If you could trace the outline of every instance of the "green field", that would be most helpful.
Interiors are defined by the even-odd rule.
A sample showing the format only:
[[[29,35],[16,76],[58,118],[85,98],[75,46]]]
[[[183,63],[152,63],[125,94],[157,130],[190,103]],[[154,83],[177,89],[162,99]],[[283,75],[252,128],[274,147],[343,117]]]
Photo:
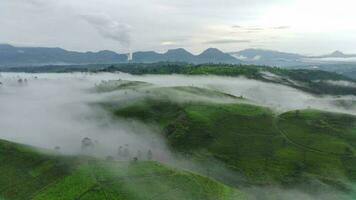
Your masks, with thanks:
[[[286,187],[301,187],[303,191],[314,193],[317,188],[321,189],[330,188],[347,193],[355,192],[353,185],[356,181],[355,177],[356,171],[356,142],[356,120],[355,116],[313,110],[301,110],[278,114],[265,107],[249,104],[247,100],[234,97],[235,102],[210,102],[203,100],[207,89],[203,89],[195,88],[191,95],[202,95],[201,99],[197,98],[193,101],[184,101],[167,98],[165,94],[174,92],[177,88],[154,88],[155,95],[143,97],[124,105],[115,105],[115,101],[109,103],[105,106],[117,117],[138,119],[146,123],[160,125],[162,132],[171,148],[176,152],[205,160],[216,159],[222,162],[230,169],[244,176],[244,185],[262,185],[266,186],[275,185]],[[183,91],[190,91],[193,89],[188,87]],[[186,94],[186,99],[189,99],[189,94]],[[215,176],[213,171],[210,176]]]
[[[205,88],[189,87],[161,87],[141,82],[120,81],[104,82],[91,91],[95,93],[116,92],[121,95],[114,96],[109,100],[92,104],[104,108],[116,118],[135,119],[150,125],[159,127],[160,133],[165,139],[170,149],[178,158],[199,165],[199,167],[180,166],[181,164],[168,163],[164,164],[154,161],[119,161],[83,156],[70,156],[58,155],[51,151],[0,140],[0,199],[12,200],[35,199],[39,200],[72,199],[104,199],[137,200],[157,199],[166,200],[199,200],[268,199],[272,200],[283,199],[273,192],[250,192],[253,187],[262,191],[266,188],[280,188],[287,191],[294,190],[313,196],[328,192],[333,192],[338,195],[336,199],[350,200],[356,197],[356,116],[315,110],[299,110],[276,114],[272,109],[254,104],[247,99]]]
[[[241,192],[209,178],[189,172],[167,167],[154,161],[140,161],[136,162],[122,161],[109,161],[80,156],[72,157],[55,155],[49,156],[50,152],[44,153],[31,147],[0,140],[0,155],[1,160],[0,171],[0,191],[1,199],[11,200],[22,199],[48,200],[99,199],[139,200],[156,199],[170,199],[174,200],[189,199],[233,200],[246,199],[246,196]]]

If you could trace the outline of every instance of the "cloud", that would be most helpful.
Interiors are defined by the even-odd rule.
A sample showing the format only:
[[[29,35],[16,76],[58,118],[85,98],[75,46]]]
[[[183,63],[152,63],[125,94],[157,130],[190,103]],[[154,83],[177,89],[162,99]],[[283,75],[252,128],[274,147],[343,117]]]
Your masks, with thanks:
[[[244,40],[228,39],[222,39],[220,40],[213,40],[204,42],[204,44],[228,44],[243,43],[249,43],[252,41],[248,40]]]
[[[103,37],[119,42],[119,44],[126,47],[130,46],[130,26],[113,19],[106,15],[102,14],[89,14],[80,16],[87,22],[93,26]]]
[[[254,31],[258,32],[256,31],[272,30],[282,30],[291,28],[288,26],[277,26],[271,27],[255,26],[246,26],[234,25],[230,27],[233,29],[237,29],[243,31]]]
[[[40,0],[13,0],[14,2],[25,3],[30,4],[36,6],[42,6],[46,4],[46,1]]]
[[[289,29],[291,27],[287,26],[279,26],[275,27],[271,27],[274,29],[281,30],[285,29]]]
[[[177,42],[171,41],[164,41],[159,44],[162,46],[166,46],[177,45]]]

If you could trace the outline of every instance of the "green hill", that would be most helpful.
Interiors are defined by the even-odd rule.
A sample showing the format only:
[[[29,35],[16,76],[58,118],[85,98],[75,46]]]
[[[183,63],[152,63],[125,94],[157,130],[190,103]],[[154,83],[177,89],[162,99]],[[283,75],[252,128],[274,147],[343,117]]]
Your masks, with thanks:
[[[298,69],[285,69],[273,67],[250,65],[240,65],[218,64],[204,64],[196,65],[180,63],[161,63],[145,64],[133,63],[131,64],[118,64],[107,67],[98,71],[114,72],[118,71],[137,75],[154,74],[173,74],[196,75],[212,75],[236,77],[241,76],[257,80],[285,85],[291,87],[310,93],[320,95],[326,94],[337,95],[356,95],[355,88],[334,84],[327,83],[330,81],[346,81],[352,84],[356,83],[355,80],[336,73],[318,70]]]
[[[306,110],[289,112],[279,115],[267,108],[250,104],[245,100],[235,97],[231,97],[235,101],[210,102],[203,99],[206,89],[195,88],[191,94],[196,96],[194,102],[190,100],[183,101],[179,100],[178,95],[173,96],[178,98],[166,98],[177,88],[154,88],[150,95],[133,100],[128,104],[115,104],[115,100],[104,105],[117,117],[132,118],[161,126],[163,133],[173,151],[208,160],[212,158],[221,161],[230,169],[246,177],[243,185],[276,185],[284,187],[297,187],[311,193],[330,188],[349,194],[355,192],[352,184],[356,182],[355,178],[356,168],[355,160],[356,120],[355,116]],[[191,87],[183,89],[185,91],[192,91]],[[185,99],[189,99],[189,94],[185,93]],[[220,94],[219,92],[209,91],[211,93]],[[203,98],[196,98],[197,95]],[[210,172],[213,177],[214,172]]]
[[[237,190],[231,188],[209,178],[185,171],[180,171],[163,165],[153,161],[140,161],[136,162],[105,160],[96,159],[88,157],[75,156],[61,156],[42,152],[34,148],[5,141],[0,141],[0,199],[13,200],[19,199],[52,200],[93,199],[97,200],[104,199],[136,200],[159,199],[170,199],[174,200],[189,199],[213,199],[229,200],[236,199],[246,199],[245,195]]]

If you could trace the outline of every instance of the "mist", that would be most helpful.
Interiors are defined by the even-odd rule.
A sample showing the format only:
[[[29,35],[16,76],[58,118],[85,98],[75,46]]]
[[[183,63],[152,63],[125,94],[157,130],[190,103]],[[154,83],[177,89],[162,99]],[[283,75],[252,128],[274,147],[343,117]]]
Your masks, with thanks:
[[[62,154],[76,154],[81,153],[81,140],[86,137],[91,138],[96,144],[94,156],[115,156],[119,146],[129,145],[130,153],[134,157],[140,150],[144,155],[148,150],[152,150],[155,160],[159,160],[172,166],[185,169],[212,176],[206,169],[207,165],[214,171],[216,179],[235,185],[244,179],[243,176],[224,167],[222,163],[216,160],[198,162],[185,157],[179,157],[170,151],[164,139],[159,133],[163,131],[158,127],[134,120],[114,119],[107,111],[96,105],[101,102],[112,101],[125,103],[143,95],[148,95],[137,92],[128,93],[124,95],[124,91],[100,92],[95,92],[94,88],[103,81],[116,80],[142,81],[153,84],[147,87],[158,87],[191,86],[212,89],[237,96],[242,96],[248,100],[243,103],[248,103],[262,105],[270,108],[276,112],[283,112],[291,110],[308,108],[345,113],[356,115],[355,96],[315,96],[287,86],[253,80],[241,77],[162,75],[152,75],[138,76],[122,73],[100,73],[96,74],[82,73],[42,74],[18,73],[1,73],[0,78],[0,127],[0,139],[22,143],[52,150],[56,146],[60,146]],[[239,188],[258,198],[272,192],[276,194],[276,199],[301,199],[339,199],[341,194],[331,191],[327,193],[321,191],[314,195],[304,193],[293,189],[289,190],[273,187],[269,188],[259,187]],[[232,103],[232,99],[217,99],[213,97],[197,97],[193,95],[184,97],[174,97],[171,101],[182,101],[195,99],[199,101],[211,101],[223,103]]]
[[[356,115],[356,108],[352,105],[356,100],[355,96],[316,96],[282,85],[262,82],[241,77],[237,78],[229,77],[207,76],[159,75],[136,76],[123,73],[111,73],[89,74],[80,73],[62,74],[36,74],[14,73],[3,73],[0,78],[1,85],[0,90],[0,116],[1,138],[46,148],[52,148],[59,145],[65,153],[79,152],[81,138],[90,137],[102,144],[103,152],[108,153],[120,145],[129,144],[147,149],[155,147],[166,148],[162,138],[159,138],[159,128],[150,126],[134,120],[120,120],[116,119],[114,124],[109,113],[91,104],[112,100],[125,102],[135,98],[140,94],[123,95],[121,90],[108,93],[100,93],[92,92],[93,88],[102,81],[119,80],[141,81],[150,83],[157,87],[192,86],[213,89],[237,96],[242,96],[248,99],[250,103],[266,106],[278,112],[283,112],[291,110],[308,108],[352,114]],[[20,78],[28,82],[18,83]],[[175,99],[188,99],[191,97],[180,97]],[[226,99],[226,103],[231,103],[231,99]],[[202,97],[201,101],[210,100]]]
[[[356,106],[342,106],[337,102],[352,102],[356,101],[356,96],[348,95],[341,96],[323,95],[324,96],[310,94],[291,87],[278,84],[270,83],[249,79],[242,77],[203,76],[166,75],[152,75],[136,76],[123,73],[117,74],[103,74],[99,75],[108,79],[111,79],[106,76],[111,76],[112,80],[115,77],[127,80],[148,82],[161,87],[188,86],[193,86],[216,90],[237,96],[241,96],[251,101],[249,102],[269,107],[277,112],[284,112],[299,109],[317,109],[327,111],[339,112],[356,115]]]
[[[96,106],[92,106],[92,104],[103,100],[109,98],[108,95],[89,92],[96,82],[96,78],[90,79],[81,74],[66,74],[58,75],[38,74],[34,75],[30,74],[3,74],[1,78],[2,86],[0,86],[0,126],[1,130],[0,135],[1,139],[27,144],[43,148],[52,149],[56,146],[60,147],[62,153],[71,154],[75,154],[80,153],[81,141],[84,137],[88,137],[97,143],[96,148],[96,154],[101,156],[108,155],[114,155],[117,151],[118,147],[128,144],[132,154],[136,154],[136,151],[146,152],[150,149],[156,151],[156,155],[164,156],[166,155],[159,155],[169,151],[163,151],[165,147],[163,140],[155,133],[158,132],[156,127],[148,126],[133,120],[128,121],[115,119],[114,123],[110,115]],[[21,83],[17,83],[20,78],[24,81]]]

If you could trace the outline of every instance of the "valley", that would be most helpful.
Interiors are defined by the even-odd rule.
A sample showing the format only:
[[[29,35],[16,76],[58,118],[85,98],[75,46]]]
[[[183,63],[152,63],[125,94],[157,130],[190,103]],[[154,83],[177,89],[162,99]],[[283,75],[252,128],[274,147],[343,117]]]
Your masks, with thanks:
[[[78,73],[2,73],[0,90],[2,110],[0,125],[2,129],[0,146],[1,172],[0,196],[5,199],[148,199],[286,199],[291,194],[308,199],[352,199],[356,193],[356,148],[356,113],[352,104],[355,100],[352,95],[313,94],[280,82],[259,80],[259,78],[238,76],[230,77],[211,75],[134,75],[121,72]],[[80,145],[83,137],[93,141],[93,150],[86,153]],[[21,126],[12,126],[13,119],[19,122]],[[129,156],[121,157],[122,148]],[[53,124],[44,129],[44,123]],[[19,77],[27,82],[18,82]],[[149,150],[152,156],[145,156]],[[12,115],[5,115],[8,110]]]

